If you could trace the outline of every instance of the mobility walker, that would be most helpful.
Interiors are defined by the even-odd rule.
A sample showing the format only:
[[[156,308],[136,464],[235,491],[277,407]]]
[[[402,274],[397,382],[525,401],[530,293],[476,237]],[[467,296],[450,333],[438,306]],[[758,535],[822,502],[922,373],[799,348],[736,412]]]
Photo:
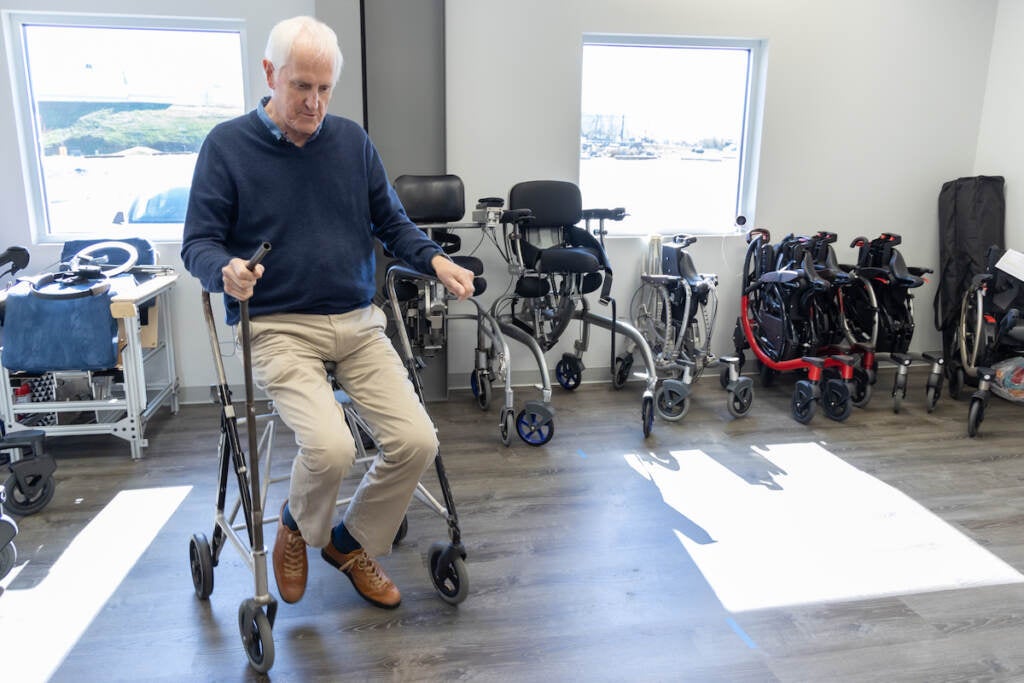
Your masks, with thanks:
[[[844,421],[852,411],[852,395],[858,384],[854,377],[855,358],[845,354],[815,355],[823,348],[827,348],[834,338],[830,325],[832,318],[833,284],[816,270],[806,238],[787,237],[776,247],[771,244],[769,230],[756,227],[747,233],[748,246],[745,254],[740,314],[733,337],[740,366],[744,360],[744,349],[751,348],[758,362],[762,385],[769,386],[778,372],[807,371],[807,378],[796,382],[791,404],[791,415],[805,425],[812,420],[819,404],[829,419]]]
[[[492,303],[491,312],[505,334],[530,348],[541,367],[545,366],[544,353],[554,347],[571,321],[580,320],[583,328],[572,353],[564,353],[555,368],[559,385],[572,391],[580,385],[584,368],[582,354],[588,349],[590,325],[611,330],[611,366],[613,387],[622,388],[630,376],[634,349],[640,350],[646,368],[645,383],[641,406],[641,423],[644,436],[649,436],[653,427],[655,390],[658,378],[650,346],[638,330],[630,324],[617,320],[615,302],[611,297],[612,271],[603,243],[605,220],[622,220],[625,209],[583,209],[579,188],[574,184],[562,181],[530,181],[516,184],[509,192],[510,221],[503,223],[503,244],[499,250],[514,277],[507,290]],[[611,318],[592,313],[585,295],[599,290],[601,303],[612,307]],[[616,356],[616,333],[626,336],[633,347]],[[588,227],[591,220],[599,221],[596,231],[603,241],[595,239]],[[585,218],[588,229],[576,225]],[[515,212],[530,210],[525,218]]]
[[[474,273],[474,297],[470,300],[476,312],[465,314],[452,313],[449,306],[450,298],[441,282],[406,268],[399,260],[392,263],[388,271],[395,267],[395,296],[400,305],[391,317],[403,327],[413,355],[420,364],[423,356],[430,357],[446,348],[449,321],[464,320],[475,322],[476,332],[475,365],[470,377],[470,386],[478,407],[486,411],[491,405],[494,383],[503,383],[503,401],[498,420],[499,439],[507,447],[515,430],[527,444],[536,445],[547,441],[551,434],[540,425],[551,424],[550,389],[542,392],[542,401],[527,401],[517,418],[514,411],[509,349],[497,321],[475,299],[485,291],[487,283],[483,276],[483,262],[475,256],[458,254],[462,240],[457,230],[466,228],[481,229],[481,223],[461,223],[465,210],[464,187],[460,177],[450,175],[404,175],[396,178],[394,186],[409,218],[438,242],[454,262]],[[517,422],[523,427],[516,431]]]
[[[652,237],[641,277],[642,284],[635,292],[629,309],[634,324],[650,345],[661,381],[655,394],[655,405],[660,417],[668,421],[678,421],[688,413],[692,385],[716,359],[710,348],[718,304],[716,287],[718,283],[718,275],[698,273],[686,248],[697,241],[696,236],[676,235],[667,244],[660,235]],[[725,366],[722,373],[723,385],[728,391],[727,408],[734,417],[746,416],[753,402],[753,381],[748,377],[739,377],[738,357],[721,358]]]
[[[264,674],[272,667],[275,655],[272,630],[277,610],[277,600],[269,591],[266,548],[264,544],[263,525],[279,520],[277,516],[263,517],[269,483],[288,480],[269,477],[274,421],[267,419],[261,434],[256,423],[267,416],[256,416],[252,373],[248,303],[240,302],[240,331],[246,399],[244,419],[236,416],[221,355],[209,292],[202,292],[204,313],[218,378],[216,393],[221,409],[218,488],[214,526],[210,541],[203,533],[192,534],[189,546],[190,567],[195,593],[200,600],[207,600],[214,589],[214,569],[228,540],[242,555],[254,577],[254,596],[241,601],[238,611],[238,624],[244,650],[253,669]],[[433,543],[428,554],[428,566],[432,583],[443,601],[456,606],[468,596],[469,580],[464,561],[466,555],[447,477],[439,453],[434,461],[444,501],[439,503],[421,483],[417,485],[415,496],[447,520],[450,543]],[[325,380],[332,383],[356,447],[356,462],[366,466],[379,453],[369,425],[360,416],[349,396],[335,383],[330,365],[325,364]],[[238,485],[238,496],[230,511],[226,511],[227,487],[230,469],[234,470]],[[421,402],[423,395],[411,349],[406,345],[406,364]],[[272,247],[265,242],[247,263],[253,269]],[[395,542],[399,542],[407,535],[407,518],[396,533]],[[248,440],[243,444],[239,434],[239,423],[245,423]],[[346,505],[351,498],[342,498],[337,505]],[[235,522],[239,512],[244,516],[242,522]],[[261,470],[269,476],[261,480]]]
[[[929,413],[933,411],[940,397],[944,372],[944,360],[941,353],[913,353],[909,351],[915,327],[912,290],[923,285],[925,275],[933,271],[928,268],[907,266],[897,246],[901,244],[901,235],[883,232],[879,237],[869,240],[865,237],[856,237],[849,246],[858,249],[856,265],[846,266],[855,277],[851,285],[840,290],[843,331],[852,347],[871,349],[870,355],[864,358],[872,385],[876,379],[878,353],[887,353],[897,367],[891,394],[894,412],[898,413],[906,393],[909,368],[914,361],[924,361],[931,365],[926,387],[926,406]]]
[[[53,499],[56,486],[53,475],[56,470],[56,461],[45,450],[45,431],[38,429],[23,429],[8,433],[2,420],[0,420],[0,465],[6,465],[11,472],[0,488],[0,492],[6,491],[6,508],[18,516],[30,515],[40,511]],[[13,278],[18,271],[24,269],[29,263],[29,252],[22,247],[10,247],[0,255],[0,268],[10,265],[0,276],[9,275]],[[4,300],[0,305],[0,326],[4,321]],[[4,546],[5,531],[0,530],[0,549]],[[12,391],[8,386],[1,390]],[[5,562],[0,557],[0,567]],[[0,571],[0,577],[6,572]]]
[[[959,399],[967,385],[976,387],[970,398],[967,429],[969,437],[975,437],[983,420],[996,372],[993,366],[1001,361],[1024,354],[1024,321],[1021,316],[1024,305],[1024,288],[1020,280],[998,269],[996,264],[1003,251],[997,247],[990,247],[987,256],[987,271],[974,276],[962,299],[959,321],[953,340],[949,390],[952,398]]]

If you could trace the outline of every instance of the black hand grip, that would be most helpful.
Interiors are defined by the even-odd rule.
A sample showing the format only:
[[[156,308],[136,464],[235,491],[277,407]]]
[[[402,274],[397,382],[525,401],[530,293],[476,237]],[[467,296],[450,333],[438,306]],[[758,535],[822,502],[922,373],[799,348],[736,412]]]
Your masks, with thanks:
[[[257,249],[246,264],[248,270],[253,271],[255,268],[262,260],[271,249],[271,244],[268,242],[263,242]]]

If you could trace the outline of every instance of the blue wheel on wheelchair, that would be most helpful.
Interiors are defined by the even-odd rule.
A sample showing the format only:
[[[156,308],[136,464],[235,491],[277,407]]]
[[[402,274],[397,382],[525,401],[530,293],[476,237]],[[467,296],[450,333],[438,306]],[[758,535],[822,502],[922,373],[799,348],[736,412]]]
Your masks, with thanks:
[[[654,400],[652,396],[648,395],[642,399],[642,409],[641,413],[643,434],[645,438],[649,436],[653,430],[654,410]]]
[[[630,376],[634,360],[632,354],[616,357],[613,372],[613,386],[616,390],[624,387]]]
[[[582,368],[579,359],[571,355],[567,354],[556,364],[556,377],[560,385],[567,390],[574,390],[580,385],[581,381]]]
[[[478,406],[483,410],[487,410],[490,404],[492,393],[491,381],[482,370],[475,370],[471,373],[470,382],[471,389]]]
[[[549,442],[553,436],[554,430],[554,422],[552,417],[524,409],[518,415],[516,421],[516,429],[521,439],[526,443],[533,446],[541,446]]]

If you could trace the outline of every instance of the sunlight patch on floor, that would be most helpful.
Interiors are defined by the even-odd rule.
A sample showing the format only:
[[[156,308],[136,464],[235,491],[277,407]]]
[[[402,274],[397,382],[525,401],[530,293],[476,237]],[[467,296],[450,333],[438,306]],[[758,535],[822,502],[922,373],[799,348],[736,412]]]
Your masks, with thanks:
[[[807,603],[839,601],[1024,581],[1024,576],[977,543],[898,490],[849,465],[816,442],[755,447],[745,458],[722,463],[699,450],[671,451],[669,458],[628,454],[625,459],[633,469],[657,486],[666,504],[687,519],[674,532],[726,609],[734,612]]]
[[[3,652],[2,679],[13,681],[45,681],[51,676],[103,606],[192,488],[184,486],[122,491],[77,535],[40,583],[28,589],[7,588],[0,597],[0,642]]]

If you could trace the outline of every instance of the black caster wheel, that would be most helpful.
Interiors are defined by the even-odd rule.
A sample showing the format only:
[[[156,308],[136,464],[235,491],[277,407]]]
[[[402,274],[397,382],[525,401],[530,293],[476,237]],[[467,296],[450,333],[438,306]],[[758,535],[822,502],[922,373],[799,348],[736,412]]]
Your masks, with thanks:
[[[719,374],[720,384],[722,389],[727,389],[730,381],[730,368],[726,366],[722,368]]]
[[[499,426],[499,434],[501,442],[506,447],[510,445],[511,441],[511,436],[515,428],[515,418],[512,411],[506,408],[502,410],[502,413]]]
[[[409,526],[408,521],[408,517],[404,516],[400,525],[397,531],[393,540],[393,545],[397,545],[402,542],[407,535]]]
[[[648,395],[643,398],[642,403],[642,424],[643,434],[645,438],[650,436],[653,428],[654,410],[654,400],[652,396]]]
[[[472,392],[476,400],[478,406],[483,410],[488,410],[492,395],[492,385],[490,379],[483,371],[475,370],[471,375],[470,381]]]
[[[449,604],[456,605],[464,601],[468,594],[469,588],[469,579],[464,560],[460,553],[454,546],[440,542],[432,544],[429,553],[429,566],[431,581],[442,599]]]
[[[814,384],[808,380],[801,380],[796,383],[791,404],[791,413],[793,418],[802,424],[808,424],[813,418],[816,411],[817,404],[814,393]]]
[[[753,381],[749,378],[742,378],[737,382],[737,386],[729,394],[727,405],[729,412],[733,417],[738,418],[745,416],[751,408],[754,398]]]
[[[655,396],[655,404],[659,417],[672,422],[681,420],[687,413],[690,406],[690,399],[676,388],[664,384],[657,389]]]
[[[929,377],[926,389],[926,405],[928,414],[933,412],[936,407],[941,396],[942,383],[943,377],[941,373],[932,373]]]
[[[518,415],[516,421],[516,429],[521,439],[526,443],[532,446],[541,446],[549,442],[553,436],[554,430],[553,417],[545,416],[523,408]]]
[[[902,402],[906,395],[907,381],[907,376],[898,372],[894,378],[894,383],[892,392],[893,406],[893,412],[899,414]]]
[[[969,408],[967,430],[968,436],[972,438],[976,436],[981,423],[983,421],[985,408],[983,400],[978,398],[972,398]]]
[[[42,510],[53,498],[56,485],[52,476],[46,476],[30,474],[26,479],[26,488],[24,489],[19,485],[17,477],[12,473],[3,484],[7,492],[6,509],[20,516],[26,516]]]
[[[850,396],[853,407],[864,408],[869,404],[872,394],[872,386],[868,371],[858,367],[854,369],[854,373],[850,388]]]
[[[852,404],[849,389],[845,381],[837,379],[831,379],[826,382],[822,396],[822,409],[827,417],[835,421],[845,421],[850,415],[852,411]]]
[[[615,389],[619,389],[623,388],[631,375],[631,371],[634,361],[632,354],[616,358],[613,371],[613,380],[612,384]]]
[[[271,623],[263,609],[250,598],[240,604],[238,614],[239,630],[244,648],[251,667],[259,673],[267,673],[273,665],[275,652],[274,647]]]
[[[580,385],[582,370],[579,360],[575,357],[567,354],[556,365],[556,378],[560,385],[565,389],[570,391],[574,390]]]
[[[0,551],[0,579],[2,579],[12,570],[16,563],[17,559],[17,553],[15,545],[11,542],[4,546]]]
[[[951,398],[958,401],[961,398],[965,384],[966,378],[964,369],[956,362],[950,369],[948,390]]]
[[[200,533],[192,535],[189,546],[189,555],[191,572],[195,593],[200,600],[207,600],[214,590],[214,574],[212,553],[205,535]]]

